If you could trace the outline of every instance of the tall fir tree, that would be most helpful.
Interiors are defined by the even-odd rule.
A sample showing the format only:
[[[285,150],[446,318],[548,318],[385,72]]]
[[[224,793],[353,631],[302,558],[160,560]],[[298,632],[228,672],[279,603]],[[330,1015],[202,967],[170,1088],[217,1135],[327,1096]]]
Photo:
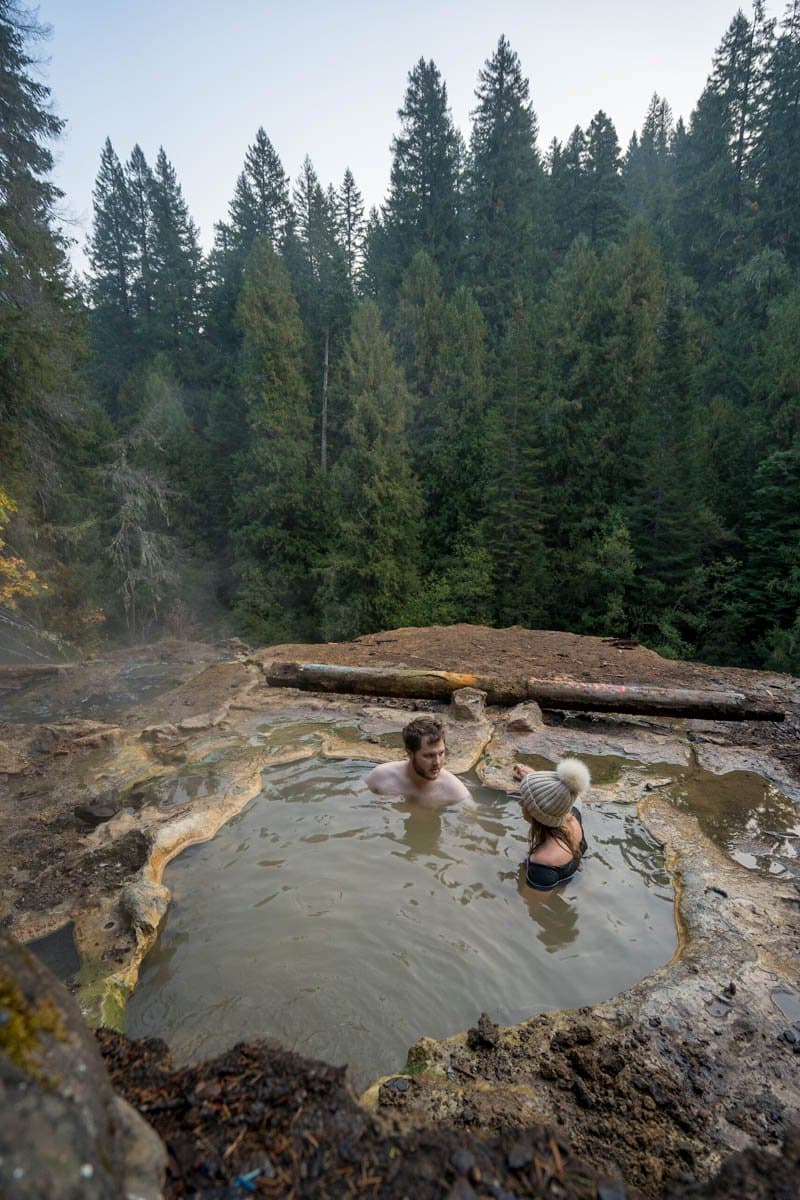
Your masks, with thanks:
[[[265,238],[276,251],[283,247],[292,222],[289,181],[276,150],[261,126],[252,144],[247,148],[243,168],[237,180],[226,221],[220,221],[215,227],[215,242],[208,261],[209,307],[207,324],[211,341],[216,349],[215,383],[222,389],[227,388],[240,343],[240,335],[235,316],[237,303],[241,288],[244,264],[256,238]]]
[[[754,152],[763,114],[766,79],[765,69],[772,38],[772,25],[764,16],[763,2],[755,0],[752,22],[739,9],[716,52],[711,74],[691,118],[688,136],[676,143],[676,229],[681,239],[684,259],[697,281],[710,285],[730,277],[737,266],[754,252],[757,227],[756,217]]]
[[[336,195],[335,211],[336,225],[340,243],[344,251],[349,283],[354,292],[358,287],[362,268],[366,230],[363,198],[355,182],[354,176],[348,166],[345,171],[342,183]]]
[[[554,226],[555,248],[561,257],[584,228],[584,211],[586,203],[587,168],[586,164],[587,148],[585,135],[580,126],[576,126],[563,148],[555,138],[549,149],[547,166]]]
[[[282,243],[290,213],[289,183],[280,159],[264,129],[260,127],[252,144],[247,148],[243,169],[237,180],[229,215],[227,249],[240,249],[246,256],[256,237],[265,237],[276,250]]]
[[[152,333],[155,347],[167,353],[181,378],[190,378],[196,366],[199,350],[198,340],[203,321],[205,304],[204,287],[204,270],[197,229],[191,218],[173,167],[162,146],[159,151],[153,175],[151,198],[152,216]]]
[[[110,141],[106,138],[93,193],[93,224],[88,246],[88,257],[90,266],[89,293],[91,306],[93,339],[96,351],[96,375],[108,403],[112,404],[116,391],[136,360],[138,352],[138,330],[134,305],[134,291],[136,264],[136,248],[133,204],[124,169]]]
[[[371,268],[384,292],[392,296],[415,251],[423,248],[431,257],[448,283],[453,279],[460,254],[462,232],[459,217],[459,193],[463,145],[454,124],[448,102],[446,86],[434,62],[421,59],[410,72],[403,105],[398,112],[402,127],[391,143],[393,155],[389,193],[379,230],[380,236],[373,247]]]
[[[153,308],[153,212],[152,208],[155,180],[141,148],[137,143],[134,147],[125,169],[125,177],[132,230],[132,258],[130,278],[131,306],[141,333],[141,339],[146,353],[153,350],[151,343]]]
[[[791,0],[787,7],[774,48],[767,65],[763,106],[753,154],[759,188],[758,201],[769,244],[784,253],[794,269],[800,265],[800,0]]]
[[[512,310],[515,294],[528,291],[542,278],[549,217],[546,212],[544,175],[536,144],[537,122],[530,99],[528,81],[523,75],[519,57],[502,35],[495,51],[480,71],[476,93],[465,194],[470,278],[495,340],[500,337]]]
[[[620,237],[624,223],[624,208],[620,150],[615,128],[609,117],[601,109],[592,119],[586,137],[585,178],[583,213],[584,230],[592,245],[601,246]]]
[[[548,573],[543,541],[543,482],[540,429],[535,391],[538,368],[535,346],[522,302],[517,301],[501,358],[499,381],[487,415],[485,516],[483,536],[491,559],[495,593],[494,616],[498,625],[521,624],[534,628],[541,627],[549,596]]]
[[[323,615],[322,636],[344,638],[404,623],[418,594],[423,515],[418,483],[412,473],[406,431],[410,400],[403,376],[381,327],[377,308],[367,300],[356,312],[343,366],[343,387],[347,390],[350,415],[347,426],[347,444],[331,474],[337,526],[322,571],[319,601]]]
[[[230,485],[233,497],[232,536],[234,548],[234,570],[239,585],[234,609],[242,631],[266,640],[286,640],[296,634],[310,635],[309,614],[313,607],[310,578],[314,524],[309,484],[313,456],[312,423],[308,394],[303,375],[303,330],[285,269],[266,238],[257,238],[245,266],[244,281],[237,313],[243,337],[239,375],[248,429],[248,442],[234,460]]]
[[[336,221],[335,194],[324,192],[310,159],[307,155],[293,194],[295,218],[286,248],[285,258],[307,336],[309,390],[317,398],[315,428],[319,465],[324,472],[329,466],[331,435],[341,433],[341,414],[331,414],[331,379],[337,368],[349,327],[352,305],[352,294],[345,251],[339,240]]]

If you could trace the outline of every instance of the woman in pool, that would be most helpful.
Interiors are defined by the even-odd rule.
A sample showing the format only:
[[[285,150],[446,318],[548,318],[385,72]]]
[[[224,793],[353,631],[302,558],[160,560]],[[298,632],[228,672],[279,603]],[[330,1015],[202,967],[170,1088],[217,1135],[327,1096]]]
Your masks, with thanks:
[[[514,778],[520,782],[520,804],[530,824],[529,852],[526,864],[526,883],[538,890],[550,890],[571,878],[577,870],[586,847],[578,798],[588,790],[591,781],[588,769],[580,760],[568,758],[559,763],[555,771],[536,771],[517,763],[513,769]]]

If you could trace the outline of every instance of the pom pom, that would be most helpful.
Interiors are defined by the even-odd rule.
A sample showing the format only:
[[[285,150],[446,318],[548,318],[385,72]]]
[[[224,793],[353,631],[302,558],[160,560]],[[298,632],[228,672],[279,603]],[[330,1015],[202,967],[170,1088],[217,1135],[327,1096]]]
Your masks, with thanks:
[[[580,795],[589,789],[591,782],[590,774],[584,763],[574,758],[567,758],[559,763],[556,769],[556,773],[558,777],[574,796]]]

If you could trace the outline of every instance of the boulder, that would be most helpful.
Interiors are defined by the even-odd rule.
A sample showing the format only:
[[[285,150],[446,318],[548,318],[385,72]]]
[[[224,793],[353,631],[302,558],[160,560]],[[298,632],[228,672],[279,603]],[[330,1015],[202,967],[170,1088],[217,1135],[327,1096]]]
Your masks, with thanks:
[[[160,1200],[167,1157],[159,1137],[113,1089],[96,1044],[70,994],[31,953],[0,932],[0,1112],[0,1194],[7,1200],[113,1200],[123,1196]]]
[[[484,719],[486,700],[486,692],[472,687],[465,687],[454,690],[451,698],[450,714],[454,719],[464,721],[480,721]]]

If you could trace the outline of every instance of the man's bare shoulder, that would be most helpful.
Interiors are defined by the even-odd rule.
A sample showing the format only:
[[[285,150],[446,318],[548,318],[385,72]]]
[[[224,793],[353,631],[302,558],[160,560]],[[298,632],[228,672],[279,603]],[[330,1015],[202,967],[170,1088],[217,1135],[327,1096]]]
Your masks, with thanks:
[[[461,801],[471,800],[470,794],[465,784],[455,775],[451,771],[444,770],[440,782],[445,790],[447,799],[450,803]]]
[[[366,776],[365,783],[372,792],[382,795],[398,795],[403,794],[403,789],[408,787],[407,775],[404,762],[391,762],[377,765]]]

